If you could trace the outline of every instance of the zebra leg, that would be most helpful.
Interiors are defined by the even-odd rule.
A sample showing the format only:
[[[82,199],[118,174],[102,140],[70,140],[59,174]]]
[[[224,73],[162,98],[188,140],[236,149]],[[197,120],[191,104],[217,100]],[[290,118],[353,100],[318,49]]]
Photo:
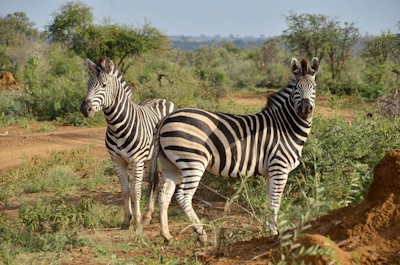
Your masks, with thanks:
[[[154,190],[151,184],[149,187],[149,194],[147,210],[142,218],[142,225],[146,225],[149,224],[152,218],[152,216],[155,211],[155,205],[156,195],[155,188]],[[149,178],[156,177],[154,176],[148,176],[148,174],[152,174],[154,173],[152,172],[149,173],[149,160],[148,160],[146,161],[145,162],[145,167],[146,171],[145,175]],[[153,174],[157,174],[156,178],[157,177],[158,178],[158,172],[156,172]],[[155,182],[158,183],[158,182],[159,181]]]
[[[159,197],[160,219],[161,229],[160,234],[168,243],[172,241],[172,237],[169,231],[168,220],[168,208],[172,197],[175,191],[176,185],[180,177],[180,172],[167,158],[160,154],[159,158],[161,163],[163,174],[164,176],[162,186],[159,192]]]
[[[207,239],[207,235],[200,220],[194,210],[192,204],[192,199],[195,192],[196,191],[202,175],[205,171],[200,169],[199,171],[194,172],[190,170],[182,172],[186,175],[183,176],[181,186],[180,184],[176,193],[176,198],[178,202],[181,206],[185,212],[189,219],[193,224],[194,231],[198,234],[198,239],[202,244],[206,243]]]
[[[131,200],[131,198],[129,184],[128,164],[122,159],[120,159],[116,157],[112,157],[112,161],[120,182],[121,188],[121,193],[123,198],[124,204],[124,210],[125,214],[124,216],[124,220],[121,227],[122,230],[128,230],[130,225],[130,221],[132,217]]]
[[[270,232],[270,235],[273,236],[278,235],[279,233],[277,225],[277,219],[278,213],[280,206],[282,194],[286,184],[287,180],[288,174],[282,173],[284,172],[274,173],[270,172],[269,176],[270,176],[268,183],[268,196],[270,205],[273,215],[270,219],[268,223],[268,227]]]
[[[134,228],[136,232],[140,234],[143,230],[141,222],[141,218],[140,203],[142,188],[142,181],[143,177],[144,163],[145,162],[141,161],[132,165],[132,177],[131,194],[131,198],[133,202],[134,212]]]

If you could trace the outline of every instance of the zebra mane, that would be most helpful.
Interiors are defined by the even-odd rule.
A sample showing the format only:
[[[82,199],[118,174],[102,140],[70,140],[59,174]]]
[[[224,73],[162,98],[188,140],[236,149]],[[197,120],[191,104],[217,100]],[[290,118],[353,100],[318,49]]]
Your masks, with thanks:
[[[266,100],[266,104],[262,111],[266,111],[273,108],[278,107],[283,105],[283,104],[290,95],[294,86],[295,79],[293,79],[293,81],[289,83],[286,87],[277,92],[272,93],[267,96]]]
[[[263,107],[263,111],[274,108],[282,106],[286,100],[290,97],[290,93],[291,94],[296,82],[296,79],[300,76],[304,76],[308,74],[308,64],[306,59],[302,57],[300,64],[300,69],[298,69],[298,66],[292,64],[291,67],[293,66],[292,72],[294,76],[293,80],[284,88],[277,92],[271,94],[267,96],[266,104],[264,108]]]
[[[128,98],[131,99],[133,95],[133,91],[123,74],[113,62],[111,59],[105,56],[102,56],[97,60],[96,64],[101,70],[105,71],[109,74],[116,76],[119,81],[120,81],[121,85],[125,92]]]
[[[302,75],[306,75],[307,73],[307,62],[305,58],[303,58],[302,57],[301,62]]]

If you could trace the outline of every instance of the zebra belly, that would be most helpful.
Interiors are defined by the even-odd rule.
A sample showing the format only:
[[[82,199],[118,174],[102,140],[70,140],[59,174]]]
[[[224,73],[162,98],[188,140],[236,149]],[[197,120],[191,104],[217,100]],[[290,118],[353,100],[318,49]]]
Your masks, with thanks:
[[[211,158],[206,169],[207,172],[217,176],[237,178],[238,177],[252,176],[259,175],[263,175],[266,173],[263,170],[257,171],[258,163],[254,163],[249,167],[244,166],[238,161],[233,160],[229,162],[225,160],[222,170],[221,169],[221,161],[217,161],[213,163],[214,162]]]

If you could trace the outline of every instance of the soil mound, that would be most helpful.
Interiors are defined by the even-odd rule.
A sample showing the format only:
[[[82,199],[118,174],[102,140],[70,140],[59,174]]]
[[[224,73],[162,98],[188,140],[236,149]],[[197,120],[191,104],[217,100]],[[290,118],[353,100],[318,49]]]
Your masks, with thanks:
[[[309,256],[295,261],[299,264],[302,260],[307,264],[328,264],[333,260],[338,264],[361,264],[365,265],[380,264],[400,264],[400,149],[388,153],[376,166],[372,184],[365,200],[357,206],[349,206],[335,210],[313,222],[311,228],[307,231],[307,235],[299,240],[302,245],[306,247],[316,245],[334,250],[332,257]],[[247,264],[267,264],[279,244],[270,244],[265,240],[255,239],[247,242],[237,242],[231,246],[230,253],[224,258],[216,259],[210,264],[240,264],[247,261]],[[243,249],[252,249],[252,251],[243,252]],[[266,245],[260,246],[261,241]],[[266,253],[261,255],[260,250]]]
[[[329,215],[323,217],[315,221],[309,233],[328,236],[341,247],[342,250],[354,252],[361,264],[399,264],[400,258],[400,149],[390,152],[379,162],[375,168],[374,177],[366,199],[356,207],[350,206],[332,211]]]
[[[0,89],[13,90],[23,89],[24,88],[22,84],[18,83],[13,76],[11,72],[7,71],[5,71],[1,74],[0,79]]]

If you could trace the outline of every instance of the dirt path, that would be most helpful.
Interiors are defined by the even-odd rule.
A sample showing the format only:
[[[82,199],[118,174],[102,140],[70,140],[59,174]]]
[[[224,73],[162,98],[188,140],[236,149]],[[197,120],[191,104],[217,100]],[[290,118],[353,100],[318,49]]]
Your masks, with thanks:
[[[0,171],[6,170],[17,166],[21,164],[24,158],[30,158],[36,156],[48,156],[52,150],[58,151],[63,150],[69,150],[94,144],[93,150],[95,154],[107,153],[104,142],[106,129],[105,127],[97,128],[88,128],[64,127],[60,130],[54,132],[42,133],[7,135],[0,136]]]

